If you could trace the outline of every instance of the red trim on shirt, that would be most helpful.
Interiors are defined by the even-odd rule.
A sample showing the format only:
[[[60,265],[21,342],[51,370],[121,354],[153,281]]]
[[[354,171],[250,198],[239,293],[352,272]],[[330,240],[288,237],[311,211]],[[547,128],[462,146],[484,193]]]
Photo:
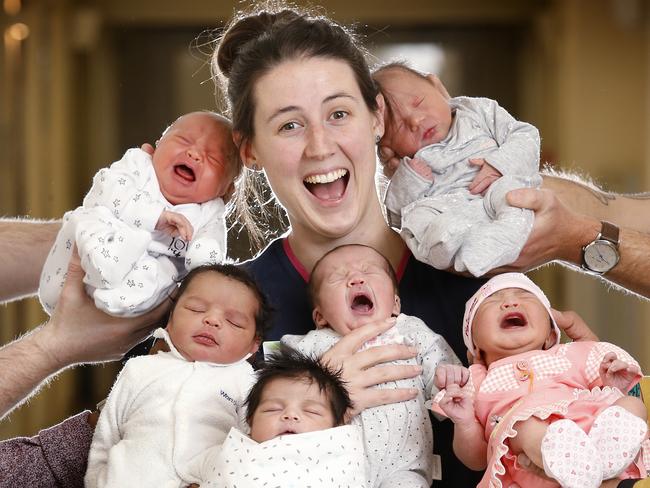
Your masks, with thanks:
[[[282,238],[282,242],[283,248],[290,262],[307,284],[309,281],[310,275],[306,269],[298,259],[293,251],[287,238]],[[399,284],[405,272],[411,253],[407,246],[406,248],[396,271],[396,277]]]
[[[288,238],[283,238],[282,241],[283,248],[290,262],[307,284],[308,284],[310,275],[302,264],[295,255],[289,243]]]
[[[405,250],[400,262],[396,271],[396,277],[399,284],[405,272],[411,253],[408,247],[405,247]]]

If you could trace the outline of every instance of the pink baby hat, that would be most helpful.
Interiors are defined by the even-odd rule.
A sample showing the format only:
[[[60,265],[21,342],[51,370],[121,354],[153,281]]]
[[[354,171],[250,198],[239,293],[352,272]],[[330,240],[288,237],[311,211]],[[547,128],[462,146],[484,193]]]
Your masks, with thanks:
[[[518,288],[528,291],[537,297],[544,306],[549,314],[556,333],[558,344],[560,337],[560,330],[552,316],[550,308],[550,302],[544,293],[536,284],[523,274],[519,273],[503,273],[492,278],[488,281],[467,301],[463,321],[463,339],[465,344],[469,351],[474,352],[474,345],[472,339],[472,323],[477,310],[483,301],[491,295],[498,291],[508,288]]]

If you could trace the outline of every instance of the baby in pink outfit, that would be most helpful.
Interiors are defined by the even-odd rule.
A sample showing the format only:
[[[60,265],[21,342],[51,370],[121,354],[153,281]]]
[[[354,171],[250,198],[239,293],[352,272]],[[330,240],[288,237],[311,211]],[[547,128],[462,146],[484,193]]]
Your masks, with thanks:
[[[647,412],[641,399],[625,395],[641,378],[640,367],[632,357],[617,346],[602,342],[578,342],[559,344],[560,332],[552,316],[549,301],[540,288],[523,274],[507,273],[492,278],[467,302],[463,325],[463,340],[476,359],[469,369],[456,365],[440,365],[436,372],[436,384],[441,390],[434,400],[433,410],[444,414],[454,422],[454,452],[469,468],[487,471],[478,487],[545,487],[598,488],[605,479],[639,477],[646,475],[646,466]],[[516,463],[516,455],[525,453],[534,464],[543,469],[550,480],[523,469]]]

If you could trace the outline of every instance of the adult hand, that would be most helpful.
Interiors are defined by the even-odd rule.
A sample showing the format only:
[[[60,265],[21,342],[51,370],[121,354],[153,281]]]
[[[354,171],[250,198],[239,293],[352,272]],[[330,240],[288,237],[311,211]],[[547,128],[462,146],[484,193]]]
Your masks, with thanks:
[[[480,167],[478,172],[468,187],[471,194],[479,194],[484,195],[491,184],[503,175],[483,158],[478,158],[476,159],[469,159],[469,164]]]
[[[549,190],[525,188],[510,191],[507,195],[508,203],[515,207],[531,209],[535,212],[535,218],[532,230],[525,245],[516,261],[506,266],[496,269],[495,273],[512,272],[524,272],[554,260],[563,260],[575,264],[581,262],[581,253],[582,243],[589,242],[598,233],[599,223],[593,219],[574,212],[565,206],[553,192]]]
[[[382,363],[402,359],[408,359],[416,356],[418,350],[414,347],[402,345],[386,345],[369,348],[362,351],[357,351],[364,343],[392,327],[395,323],[394,319],[388,319],[367,324],[354,330],[344,337],[321,357],[323,362],[335,369],[340,369],[353,403],[353,409],[346,414],[349,419],[367,408],[409,400],[415,397],[418,393],[418,389],[375,389],[371,387],[385,382],[414,377],[422,373],[422,367],[410,365],[382,365]]]
[[[48,355],[60,368],[75,364],[107,361],[120,359],[125,353],[148,336],[152,330],[164,317],[170,305],[170,299],[164,302],[155,309],[141,316],[130,318],[113,317],[97,309],[92,300],[85,291],[82,279],[84,274],[75,248],[70,261],[65,282],[57,305],[49,321],[36,331],[34,339],[44,355]]]
[[[552,316],[560,329],[562,331],[573,341],[598,341],[599,339],[597,335],[593,332],[582,318],[575,311],[560,311],[553,309],[551,309]]]
[[[400,164],[401,160],[394,152],[389,146],[381,145],[381,141],[378,147],[378,155],[380,162],[382,165],[382,169],[385,176],[390,179],[394,174]]]

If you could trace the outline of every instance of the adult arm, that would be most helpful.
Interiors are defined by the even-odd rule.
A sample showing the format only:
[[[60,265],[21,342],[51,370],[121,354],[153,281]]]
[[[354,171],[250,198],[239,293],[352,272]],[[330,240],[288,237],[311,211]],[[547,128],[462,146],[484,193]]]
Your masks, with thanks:
[[[566,181],[558,183],[554,177],[545,177],[542,189],[520,189],[511,191],[508,195],[508,202],[514,206],[535,210],[535,223],[529,239],[517,260],[510,265],[500,268],[500,272],[529,270],[551,261],[558,260],[570,265],[579,270],[582,259],[582,248],[597,236],[601,228],[601,219],[608,219],[621,227],[619,239],[619,250],[621,257],[619,263],[602,277],[606,281],[646,297],[650,297],[650,261],[646,258],[650,251],[650,236],[641,231],[645,226],[646,214],[641,213],[645,200],[637,200],[630,198],[621,198],[616,205],[616,210],[607,207],[580,184],[574,183],[575,193],[568,191],[565,186],[571,182]],[[636,212],[634,216],[626,215],[626,212]]]
[[[28,220],[16,218],[2,218],[0,222],[0,247],[4,250],[0,254],[0,303],[19,299],[33,294],[37,291],[41,272],[44,263],[61,225],[59,221],[48,221]]]
[[[0,349],[0,397],[0,418],[5,416],[35,393],[42,384],[67,367],[78,364],[114,360],[121,358],[125,352],[147,337],[158,321],[162,319],[168,307],[167,302],[144,315],[128,319],[110,316],[98,310],[83,288],[83,271],[80,266],[78,256],[75,251],[69,265],[67,278],[56,309],[48,322]]]

